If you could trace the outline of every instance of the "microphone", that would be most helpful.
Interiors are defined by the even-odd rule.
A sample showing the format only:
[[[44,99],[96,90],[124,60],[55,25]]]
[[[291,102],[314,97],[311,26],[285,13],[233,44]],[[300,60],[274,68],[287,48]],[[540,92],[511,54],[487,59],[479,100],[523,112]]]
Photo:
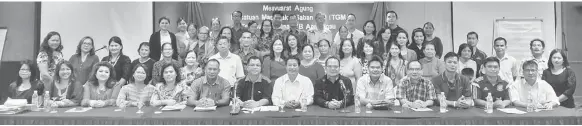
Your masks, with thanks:
[[[339,82],[341,86],[341,88],[345,94],[348,94],[349,93],[349,89],[348,91],[347,88],[346,89],[344,82],[343,84],[343,80],[340,80]]]
[[[100,48],[95,50],[95,52],[99,51],[106,48],[107,46],[108,45],[104,45],[104,46]]]

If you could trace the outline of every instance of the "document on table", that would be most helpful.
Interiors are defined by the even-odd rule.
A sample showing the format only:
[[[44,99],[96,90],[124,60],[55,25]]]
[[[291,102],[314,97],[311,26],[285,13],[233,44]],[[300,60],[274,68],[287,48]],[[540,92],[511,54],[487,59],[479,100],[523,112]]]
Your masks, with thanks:
[[[73,108],[66,111],[64,112],[85,112],[92,109],[91,107],[85,107],[81,108],[80,109],[78,108]]]
[[[171,106],[166,106],[162,108],[162,111],[169,111],[178,110],[182,110],[187,107],[185,106],[187,105],[175,105]]]
[[[498,110],[506,113],[513,114],[523,114],[528,113],[523,111],[522,111],[515,108],[504,108],[502,109],[498,108]]]
[[[277,106],[261,106],[260,109],[260,111],[279,111],[279,107]]]
[[[194,111],[212,111],[216,110],[216,107],[218,106],[204,107],[198,107],[198,106],[194,108]]]
[[[419,112],[428,111],[434,111],[432,109],[428,108],[412,108],[413,111],[421,111]]]

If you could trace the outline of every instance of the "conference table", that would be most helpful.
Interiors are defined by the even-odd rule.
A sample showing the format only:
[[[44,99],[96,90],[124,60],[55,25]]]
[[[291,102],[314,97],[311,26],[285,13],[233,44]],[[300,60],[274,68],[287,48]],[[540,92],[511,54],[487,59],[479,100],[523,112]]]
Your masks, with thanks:
[[[563,125],[567,124],[571,125],[582,124],[582,110],[561,107],[557,107],[552,110],[527,113],[523,114],[508,114],[495,109],[493,113],[485,113],[483,109],[479,108],[460,109],[448,108],[449,111],[445,113],[438,113],[438,107],[431,107],[435,111],[418,112],[410,110],[406,110],[396,114],[393,110],[402,111],[401,107],[393,107],[392,110],[375,110],[370,113],[366,113],[363,107],[361,113],[353,113],[353,105],[348,108],[352,113],[341,113],[337,110],[323,108],[313,105],[309,107],[307,112],[299,112],[292,109],[288,109],[284,112],[273,111],[267,112],[241,113],[237,115],[229,115],[230,107],[226,106],[217,108],[215,111],[203,112],[194,111],[192,107],[188,107],[180,111],[164,111],[161,113],[155,113],[158,107],[143,107],[144,114],[136,114],[137,107],[128,107],[125,112],[121,111],[114,111],[118,107],[98,108],[94,108],[88,111],[80,113],[69,113],[64,111],[72,108],[58,108],[58,113],[38,112],[31,111],[14,115],[0,115],[0,124],[5,125],[111,125],[217,125],[295,125],[299,124],[306,125],[377,125],[405,124],[430,125],[458,124],[465,125],[478,125],[482,124],[491,125],[503,124],[510,125],[544,125],[548,124],[559,125]],[[517,108],[520,110],[525,111],[523,108]]]

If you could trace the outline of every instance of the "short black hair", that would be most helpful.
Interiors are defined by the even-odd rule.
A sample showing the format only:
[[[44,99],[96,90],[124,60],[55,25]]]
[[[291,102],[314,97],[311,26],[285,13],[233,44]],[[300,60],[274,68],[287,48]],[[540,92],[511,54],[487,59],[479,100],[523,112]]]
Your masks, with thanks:
[[[461,74],[467,76],[473,76],[475,72],[474,71],[472,68],[465,68],[461,70]]]
[[[382,58],[378,57],[380,56],[374,55],[370,61],[368,63],[368,68],[372,62],[379,62],[381,67],[385,66],[383,64]]]
[[[346,18],[347,21],[347,17],[351,16],[350,15],[354,17],[354,19],[357,19],[355,14],[351,13],[349,13]]]
[[[281,15],[282,17],[283,15],[284,14],[280,11],[275,11],[272,13],[272,17],[273,17],[277,14]]]
[[[341,65],[341,62],[339,62],[340,61],[336,56],[332,56],[328,58],[327,58],[325,62],[326,67],[327,66],[330,59],[334,59],[338,61],[338,64],[339,65]]]
[[[543,48],[545,48],[545,42],[542,40],[538,38],[531,40],[530,43],[530,49],[532,47],[534,42],[537,41],[539,41],[542,45]]]
[[[500,60],[498,58],[494,57],[490,57],[486,58],[483,62],[483,67],[486,67],[486,64],[490,62],[494,62],[498,64],[499,66],[500,64]]]
[[[478,34],[476,32],[472,31],[467,34],[467,39],[469,36],[470,35],[475,35],[477,39],[479,38]]]
[[[413,60],[415,61],[411,61],[407,63],[406,68],[407,69],[409,69],[411,64],[412,63],[416,62],[420,64],[421,70],[423,68],[422,64],[418,61],[420,60]]]
[[[533,67],[538,68],[538,65],[535,61],[531,60],[527,60],[527,61],[523,63],[522,68],[523,69],[525,70],[525,67],[528,66],[535,66]]]
[[[168,22],[169,23],[170,23],[170,19],[164,16],[160,18],[159,17],[158,23],[161,23],[162,20],[167,20]]]
[[[494,41],[494,45],[496,41],[503,40],[505,45],[507,45],[507,40],[505,38],[501,37],[496,37],[498,38],[494,39],[493,43]],[[531,44],[530,43],[530,45],[531,45]]]
[[[387,11],[386,15],[388,15],[390,13],[394,13],[397,19],[398,19],[398,16],[396,12],[392,10],[388,11]]]
[[[301,61],[300,63],[301,60],[296,56],[289,56],[291,57],[287,58],[285,63],[288,64],[289,61],[292,60],[296,60],[297,61],[299,66],[301,65]]]
[[[233,13],[240,13],[241,14],[241,18],[243,13],[241,11],[237,10],[235,11],[231,14],[231,16],[235,14]]]
[[[445,61],[449,58],[456,57],[458,61],[459,55],[455,54],[457,53],[452,52],[448,52],[447,55],[446,53],[443,59]]]
[[[255,56],[251,56],[247,61],[247,66],[249,62],[250,63],[251,60],[258,60],[261,64],[262,66],[262,61],[259,57]]]
[[[209,59],[207,63],[205,65],[205,69],[209,63],[211,62],[215,62],[219,65],[217,66],[220,67],[220,62],[218,60],[214,59]]]

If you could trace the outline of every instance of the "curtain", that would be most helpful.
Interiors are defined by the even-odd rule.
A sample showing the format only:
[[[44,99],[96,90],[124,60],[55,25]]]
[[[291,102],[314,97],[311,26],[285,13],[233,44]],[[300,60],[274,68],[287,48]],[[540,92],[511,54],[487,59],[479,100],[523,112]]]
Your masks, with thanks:
[[[385,14],[388,10],[388,2],[374,2],[372,10],[369,17],[370,20],[374,20],[378,28],[382,28],[387,27],[386,20],[386,14]]]
[[[187,6],[188,11],[187,12],[187,18],[188,22],[192,22],[199,27],[200,27],[206,24],[204,19],[205,19],[203,14],[202,12],[201,3],[199,2],[189,2]]]

